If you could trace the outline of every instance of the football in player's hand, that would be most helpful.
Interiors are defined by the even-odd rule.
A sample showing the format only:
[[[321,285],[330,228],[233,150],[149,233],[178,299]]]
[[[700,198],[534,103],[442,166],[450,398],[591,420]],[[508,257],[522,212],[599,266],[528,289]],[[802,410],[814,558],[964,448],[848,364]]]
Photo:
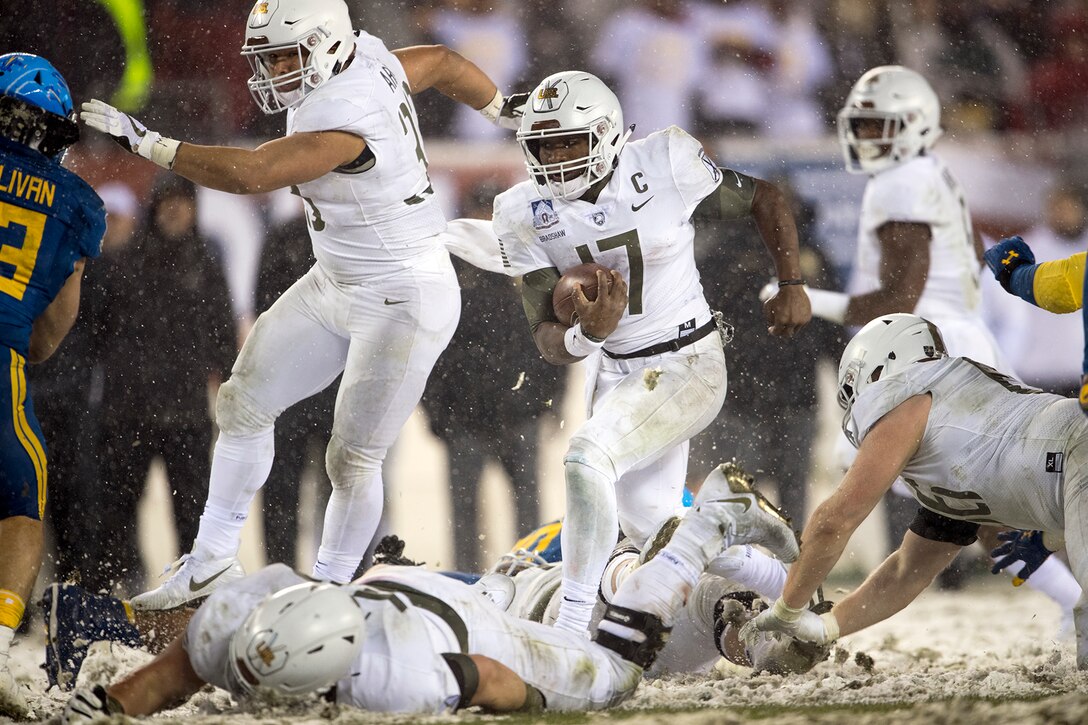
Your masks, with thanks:
[[[591,301],[596,299],[598,292],[598,282],[596,273],[599,269],[607,274],[610,270],[606,266],[591,262],[578,265],[569,269],[559,280],[553,292],[553,308],[557,318],[563,324],[569,327],[573,326],[577,321],[577,316],[574,300],[574,285],[579,282],[587,299]]]

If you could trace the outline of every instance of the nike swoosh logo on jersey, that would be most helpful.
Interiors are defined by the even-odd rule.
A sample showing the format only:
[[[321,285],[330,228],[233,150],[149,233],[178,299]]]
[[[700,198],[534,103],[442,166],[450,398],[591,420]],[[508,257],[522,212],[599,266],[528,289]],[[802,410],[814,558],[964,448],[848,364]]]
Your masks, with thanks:
[[[736,181],[738,188],[742,188],[742,183],[740,178],[736,171],[733,171],[734,174],[736,178]]]
[[[391,301],[393,300],[386,299],[384,300],[384,304],[388,306],[389,305],[396,305],[405,303],[408,300]]]
[[[190,591],[195,592],[203,588],[226,572],[232,567],[229,564],[227,567],[203,581],[198,582],[195,578],[191,578],[189,585]]]
[[[631,211],[636,212],[650,202],[651,200],[655,197],[653,195],[641,204],[637,205],[631,204]]]

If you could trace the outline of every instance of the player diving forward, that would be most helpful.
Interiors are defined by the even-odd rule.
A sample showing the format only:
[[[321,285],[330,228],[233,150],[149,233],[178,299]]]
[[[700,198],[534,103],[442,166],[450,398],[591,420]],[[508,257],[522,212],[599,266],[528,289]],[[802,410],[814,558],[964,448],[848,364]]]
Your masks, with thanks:
[[[809,307],[800,280],[796,227],[781,192],[766,182],[715,165],[695,139],[675,126],[628,144],[620,102],[608,87],[591,74],[568,70],[545,78],[529,97],[518,136],[531,178],[495,198],[493,225],[508,273],[522,274],[523,300],[534,339],[545,360],[563,366],[587,358],[587,422],[574,434],[564,460],[567,496],[565,524],[570,535],[563,538],[563,600],[556,626],[584,632],[589,624],[600,580],[620,527],[640,548],[671,514],[685,478],[688,439],[707,425],[719,412],[727,389],[723,336],[704,296],[694,258],[692,220],[754,218],[782,281],[782,291],[765,305],[772,334],[791,335],[810,320]],[[580,292],[574,297],[579,322],[569,328],[557,321],[552,305],[553,290],[564,271],[591,260],[605,265],[611,273],[598,273],[599,294],[592,303]]]
[[[758,494],[716,471],[707,479],[693,507],[659,555],[631,575],[609,607],[593,642],[576,633],[516,618],[500,610],[480,592],[446,576],[416,567],[375,567],[350,586],[310,583],[280,564],[216,590],[189,622],[185,636],[179,636],[154,660],[106,688],[99,686],[77,690],[65,708],[64,719],[70,723],[119,714],[134,716],[153,713],[187,698],[209,682],[243,696],[264,687],[288,694],[303,694],[333,686],[336,701],[373,711],[439,713],[477,705],[496,711],[544,708],[556,710],[596,709],[616,704],[630,695],[666,640],[674,618],[709,561],[730,544],[761,542],[787,562],[797,556],[796,536]]]
[[[846,326],[861,326],[880,314],[915,313],[937,324],[952,356],[965,356],[1000,370],[1009,369],[981,315],[982,238],[975,231],[962,187],[946,164],[933,150],[941,135],[939,98],[922,74],[901,66],[879,66],[864,73],[850,91],[838,116],[838,133],[846,168],[851,173],[868,175],[859,220],[852,294],[810,289],[813,314]],[[1067,614],[1080,594],[1075,582],[1062,562],[1052,559],[1033,575],[1030,583],[1056,601]],[[988,551],[997,545],[998,529],[987,525],[980,534]],[[849,445],[843,441],[843,458],[850,459]],[[894,491],[908,495],[899,485]]]
[[[0,54],[0,350],[7,373],[0,377],[0,562],[0,715],[27,718],[28,704],[8,665],[9,650],[40,568],[44,543],[42,525],[47,496],[47,457],[43,436],[35,416],[26,373],[26,362],[39,363],[51,356],[76,321],[85,259],[98,256],[105,227],[105,213],[101,199],[83,180],[60,165],[65,150],[80,137],[69,89],[62,75],[45,59],[26,53]]]
[[[1059,541],[1063,536],[1071,568],[1082,589],[1088,580],[1088,424],[1076,401],[1030,388],[967,357],[948,357],[940,331],[931,322],[913,315],[895,314],[878,317],[863,328],[846,347],[838,370],[839,401],[845,410],[843,426],[859,453],[834,494],[816,509],[804,530],[801,557],[790,569],[784,592],[771,609],[746,624],[742,637],[773,630],[809,641],[827,643],[887,618],[907,606],[957,554],[960,548],[974,542],[980,523],[1042,532]],[[902,543],[858,588],[821,617],[803,608],[841,555],[852,533],[900,475],[908,484],[921,507]],[[1088,602],[1083,593],[1074,608],[1078,668],[1088,669]]]
[[[376,529],[383,505],[382,460],[422,394],[428,374],[453,333],[459,317],[459,288],[446,248],[446,223],[430,181],[411,95],[432,87],[498,121],[503,110],[503,98],[489,78],[469,61],[440,45],[387,50],[379,38],[353,29],[344,0],[281,0],[256,3],[249,14],[242,51],[255,71],[248,86],[266,114],[287,110],[287,136],[250,149],[203,146],[166,138],[99,100],[84,105],[83,120],[115,138],[123,147],[203,186],[234,193],[259,193],[289,186],[304,199],[317,264],[258,319],[215,403],[219,435],[214,451],[208,496],[192,552],[180,558],[172,575],[158,588],[132,599],[138,609],[168,609],[208,594],[214,587],[244,575],[236,555],[249,506],[270,472],[274,451],[273,425],[281,411],[327,387],[342,372],[326,463],[332,487],[313,576],[342,583],[351,579]]]

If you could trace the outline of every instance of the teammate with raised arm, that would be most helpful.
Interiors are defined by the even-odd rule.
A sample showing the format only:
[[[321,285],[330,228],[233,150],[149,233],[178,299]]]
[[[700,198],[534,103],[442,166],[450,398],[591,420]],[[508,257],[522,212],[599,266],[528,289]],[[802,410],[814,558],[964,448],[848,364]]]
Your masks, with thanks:
[[[388,51],[377,37],[353,29],[344,0],[283,0],[256,3],[248,16],[242,53],[254,69],[248,87],[265,113],[287,112],[287,135],[252,149],[203,146],[166,138],[99,100],[83,105],[83,119],[113,137],[125,148],[204,186],[234,193],[260,193],[287,186],[304,199],[317,264],[258,319],[216,401],[216,420],[221,432],[215,447],[207,502],[191,553],[180,558],[172,575],[159,588],[132,599],[136,608],[166,609],[209,594],[216,586],[244,575],[236,555],[249,506],[273,465],[273,422],[284,409],[326,387],[343,371],[325,463],[333,486],[313,576],[339,582],[350,580],[376,530],[383,504],[381,466],[387,451],[420,398],[430,369],[453,333],[459,314],[459,287],[444,244],[445,221],[430,180],[411,95],[432,87],[496,120],[513,112],[489,78],[468,60],[440,45]]]
[[[764,305],[771,334],[792,335],[811,318],[800,278],[796,229],[783,195],[771,184],[728,169],[719,169],[692,136],[674,126],[631,143],[617,96],[595,76],[575,70],[550,75],[529,95],[518,136],[531,178],[496,197],[492,222],[508,271],[523,275],[523,302],[535,342],[545,359],[560,366],[587,359],[589,366],[586,391],[589,419],[574,435],[564,460],[567,508],[563,541],[563,601],[556,626],[584,632],[589,623],[601,578],[619,527],[641,548],[675,509],[686,473],[687,441],[719,413],[727,388],[721,327],[703,295],[693,253],[693,220],[754,218],[782,281],[781,291]],[[564,271],[591,260],[609,267],[609,273],[598,272],[599,294],[590,302],[580,290],[574,295],[578,321],[571,328],[559,322],[552,307],[552,292]]]
[[[741,636],[775,630],[809,641],[827,643],[887,618],[914,600],[963,547],[974,541],[980,524],[1040,531],[1056,543],[1063,537],[1071,568],[1082,589],[1088,582],[1088,422],[1075,400],[1028,388],[996,370],[965,357],[948,357],[938,327],[916,315],[892,314],[875,318],[856,335],[844,351],[838,370],[839,401],[845,411],[842,427],[859,452],[836,491],[813,514],[803,532],[801,558],[790,568],[784,592],[772,608],[749,622]],[[849,538],[899,476],[906,481],[921,507],[900,546],[854,591],[821,617],[803,608],[840,557]],[[1077,668],[1088,669],[1088,601],[1082,593],[1073,611],[1077,640]]]
[[[0,377],[0,574],[0,715],[23,719],[29,715],[28,703],[8,664],[10,647],[41,566],[44,543],[42,521],[47,499],[47,457],[45,441],[34,412],[26,371],[26,362],[39,363],[50,357],[73,326],[78,313],[81,282],[86,259],[98,256],[106,224],[103,202],[86,182],[60,165],[65,150],[79,139],[70,92],[62,75],[44,58],[25,53],[0,54],[0,350],[8,373]]]
[[[438,573],[418,567],[376,566],[348,587],[309,582],[280,564],[213,592],[178,637],[154,660],[106,688],[100,685],[77,690],[61,715],[65,723],[87,722],[98,717],[146,715],[178,704],[209,682],[244,697],[262,689],[294,695],[335,687],[331,697],[340,704],[381,712],[440,714],[475,705],[494,711],[584,710],[611,707],[630,696],[668,638],[673,621],[710,559],[732,544],[762,543],[787,562],[797,557],[797,542],[786,522],[757,493],[714,470],[688,513],[660,554],[629,577],[606,612],[595,639],[515,617],[499,609],[478,590]]]

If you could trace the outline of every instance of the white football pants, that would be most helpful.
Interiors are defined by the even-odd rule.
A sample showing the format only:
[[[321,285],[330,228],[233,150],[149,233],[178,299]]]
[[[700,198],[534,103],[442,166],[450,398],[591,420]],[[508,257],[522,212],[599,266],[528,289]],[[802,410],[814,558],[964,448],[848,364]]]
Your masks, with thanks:
[[[688,440],[708,425],[720,411],[726,395],[726,366],[721,335],[712,334],[683,349],[652,357],[618,360],[602,356],[596,375],[589,374],[586,385],[592,401],[589,420],[573,435],[565,460],[567,507],[562,544],[565,597],[585,601],[578,591],[567,587],[572,580],[581,592],[596,591],[615,542],[619,526],[640,548],[680,503],[687,465]]]
[[[218,556],[225,556],[222,534],[231,518],[244,520],[250,503],[267,476],[272,457],[272,430],[275,419],[289,406],[322,390],[343,372],[335,407],[333,430],[325,461],[333,489],[327,508],[315,576],[338,581],[350,580],[376,530],[382,510],[381,462],[421,397],[431,368],[452,337],[460,315],[460,291],[448,254],[442,249],[418,260],[414,268],[358,285],[334,282],[317,264],[257,320],[217,401],[217,421],[222,433],[215,449],[208,502],[196,542]],[[235,552],[241,523],[233,533]]]

